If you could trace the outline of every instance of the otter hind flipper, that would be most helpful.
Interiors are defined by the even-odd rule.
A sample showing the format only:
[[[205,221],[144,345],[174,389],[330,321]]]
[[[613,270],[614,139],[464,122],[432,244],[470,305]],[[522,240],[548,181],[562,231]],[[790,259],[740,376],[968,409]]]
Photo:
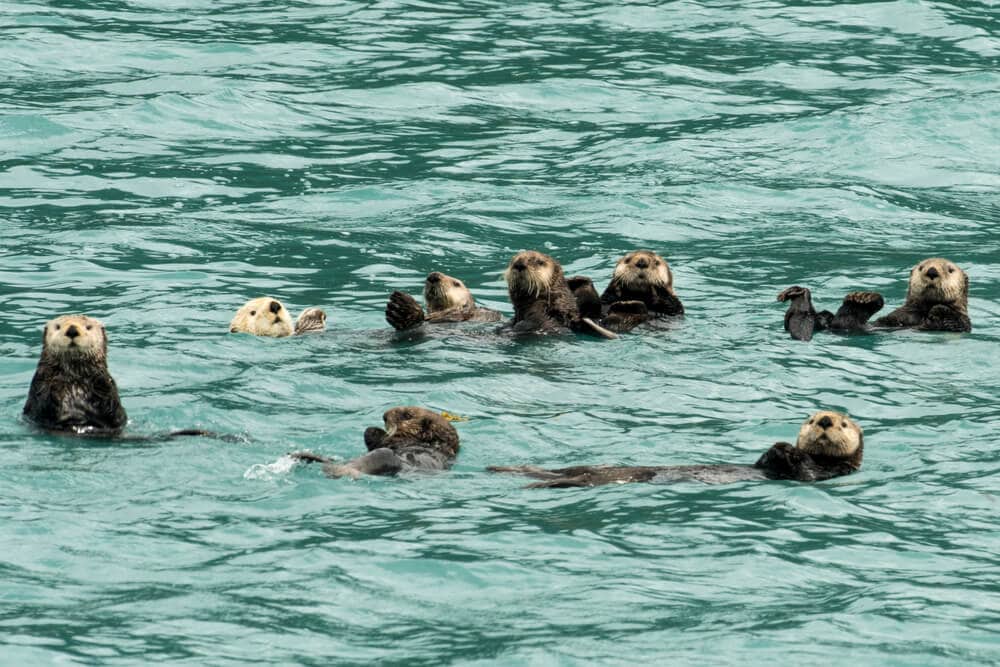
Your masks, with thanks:
[[[591,278],[584,276],[574,276],[567,279],[567,284],[577,302],[577,306],[581,317],[586,317],[596,320],[600,320],[602,313],[602,303]]]
[[[557,488],[590,487],[595,485],[588,475],[583,474],[573,477],[559,477],[552,479],[532,483],[525,486],[524,488]]]
[[[831,323],[830,328],[852,331],[863,330],[871,317],[883,307],[884,301],[882,295],[876,292],[870,292],[860,291],[847,294]]]
[[[401,331],[414,328],[423,324],[425,317],[423,309],[413,297],[400,291],[393,291],[386,306],[385,313],[387,322],[397,330]]]
[[[817,315],[811,301],[811,294],[808,288],[797,286],[791,286],[778,294],[777,300],[782,302],[789,301],[789,307],[784,316],[784,327],[795,340],[810,341],[817,326]]]
[[[522,466],[488,466],[487,469],[490,472],[519,474],[540,479],[550,479],[562,476],[560,472],[549,470],[535,466],[524,465]]]

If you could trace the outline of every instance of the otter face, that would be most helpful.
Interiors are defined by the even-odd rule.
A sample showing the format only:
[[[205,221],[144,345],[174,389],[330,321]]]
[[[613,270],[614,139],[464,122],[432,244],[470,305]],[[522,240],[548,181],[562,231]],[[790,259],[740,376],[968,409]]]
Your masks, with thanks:
[[[293,335],[293,327],[291,317],[287,310],[278,300],[267,297],[260,297],[249,301],[239,309],[230,324],[230,333],[247,333],[259,336],[281,337]]]
[[[911,269],[907,297],[907,301],[916,301],[927,304],[933,304],[958,303],[963,304],[967,303],[968,280],[967,274],[952,262],[943,258],[929,258],[922,261]]]
[[[61,316],[53,319],[48,322],[43,330],[43,355],[67,356],[74,355],[104,358],[107,352],[107,338],[104,324],[99,320],[81,314]]]
[[[821,411],[812,415],[802,424],[795,447],[807,453],[838,457],[849,457],[855,455],[861,449],[863,432],[860,426],[845,415],[830,411]]]
[[[672,285],[673,281],[672,273],[666,261],[659,255],[651,251],[638,250],[629,253],[618,260],[613,275],[612,280],[627,288],[642,290],[652,286],[660,286],[673,293]]]
[[[453,452],[457,452],[459,447],[457,430],[441,415],[421,407],[411,406],[393,407],[382,415],[386,432],[386,439],[401,436],[430,444],[445,445]]]
[[[471,293],[462,281],[439,272],[432,272],[426,278],[424,290],[424,297],[427,310],[432,312],[455,308],[470,309],[475,308],[475,303]]]
[[[561,267],[553,258],[545,254],[534,251],[524,251],[515,255],[511,260],[504,274],[510,294],[523,294],[538,297],[548,293],[550,286],[555,278],[561,275]]]
[[[295,324],[294,333],[297,335],[310,332],[317,332],[325,330],[325,324],[327,316],[323,310],[319,308],[311,307],[302,311],[298,317]]]

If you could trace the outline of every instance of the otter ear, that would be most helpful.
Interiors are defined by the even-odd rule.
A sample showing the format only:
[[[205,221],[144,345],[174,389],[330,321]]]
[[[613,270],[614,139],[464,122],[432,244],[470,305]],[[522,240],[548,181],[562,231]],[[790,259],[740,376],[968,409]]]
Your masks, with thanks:
[[[47,345],[47,333],[48,327],[47,323],[43,326],[42,331],[42,341],[43,351]]]
[[[237,331],[236,327],[232,326],[231,326],[229,331],[231,332],[229,333],[236,333]]]

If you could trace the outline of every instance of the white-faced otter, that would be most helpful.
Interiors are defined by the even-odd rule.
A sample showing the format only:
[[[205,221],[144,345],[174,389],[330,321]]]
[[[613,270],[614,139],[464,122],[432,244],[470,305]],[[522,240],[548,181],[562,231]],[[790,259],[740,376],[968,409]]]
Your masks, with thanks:
[[[609,285],[599,298],[591,280],[583,275],[568,279],[568,283],[575,296],[581,314],[599,321],[600,325],[616,332],[626,332],[645,322],[662,317],[684,315],[684,308],[673,288],[673,276],[668,263],[657,253],[646,250],[636,250],[625,255],[618,260]]]
[[[911,269],[906,300],[903,306],[871,323],[874,327],[895,328],[914,328],[925,331],[943,331],[970,332],[972,327],[968,314],[968,275],[946,258],[928,258]],[[869,331],[868,319],[884,306],[884,298],[876,292],[854,292],[847,295],[835,315],[827,311],[816,312],[813,307],[809,290],[797,285],[781,291],[777,300],[790,302],[785,315],[785,328],[793,338],[809,341],[814,331],[829,330],[845,332]]]
[[[385,311],[387,322],[397,330],[407,330],[416,328],[425,323],[468,322],[498,322],[503,316],[497,311],[477,306],[471,292],[461,280],[436,271],[427,276],[424,287],[424,297],[427,313],[423,310],[413,297],[400,291],[392,292]]]
[[[42,428],[57,431],[114,435],[122,430],[127,421],[127,414],[120,401],[116,384],[107,368],[107,340],[105,326],[101,321],[81,314],[57,317],[48,322],[43,330],[42,351],[23,411],[26,418]]]
[[[514,309],[514,317],[504,327],[514,333],[544,334],[571,331],[590,334],[605,338],[617,338],[614,333],[599,325],[591,318],[581,314],[576,299],[565,278],[562,267],[554,258],[536,251],[522,251],[512,258],[504,274],[508,285],[508,293]]]
[[[376,475],[394,475],[402,471],[415,470],[431,471],[450,469],[459,450],[459,439],[457,431],[444,416],[424,408],[412,406],[393,407],[383,414],[385,429],[371,426],[365,430],[364,441],[369,453],[344,463],[337,463],[328,458],[308,452],[296,452],[289,455],[303,462],[322,462],[325,475],[331,477],[349,476],[357,479],[361,474]]]
[[[230,333],[246,333],[258,336],[273,337],[283,337],[317,331],[325,330],[326,315],[320,308],[309,308],[302,312],[297,323],[293,325],[291,314],[279,300],[268,297],[259,297],[249,301],[237,311],[229,326]]]
[[[101,321],[81,314],[56,317],[43,327],[42,350],[23,410],[24,417],[41,428],[54,432],[123,439],[119,437],[127,422],[127,414],[120,400],[116,384],[108,369],[107,362],[108,345],[105,326]],[[131,436],[126,440],[147,442],[179,436],[205,436],[226,439],[230,437],[198,429],[184,429],[157,436]]]
[[[807,341],[811,340],[814,332],[828,330],[846,333],[852,333],[868,331],[867,323],[871,316],[883,307],[884,301],[880,294],[873,292],[853,292],[846,295],[836,314],[826,311],[816,312],[813,306],[809,289],[799,286],[792,286],[780,292],[776,300],[790,302],[784,318],[784,327],[794,339]]]
[[[927,258],[911,268],[905,304],[875,321],[874,326],[896,328],[914,328],[927,331],[971,332],[972,326],[968,313],[968,299],[969,279],[967,274],[951,261],[943,258]]]
[[[851,473],[860,468],[863,455],[863,433],[861,428],[846,415],[829,411],[821,411],[814,414],[803,423],[795,446],[785,442],[776,443],[752,465],[625,466],[579,466],[556,469],[545,469],[532,466],[488,467],[489,471],[516,473],[543,480],[529,487],[570,487],[593,486],[615,483],[640,482],[665,483],[683,481],[699,481],[707,483],[725,483],[756,480],[778,479],[808,482],[828,479]]]

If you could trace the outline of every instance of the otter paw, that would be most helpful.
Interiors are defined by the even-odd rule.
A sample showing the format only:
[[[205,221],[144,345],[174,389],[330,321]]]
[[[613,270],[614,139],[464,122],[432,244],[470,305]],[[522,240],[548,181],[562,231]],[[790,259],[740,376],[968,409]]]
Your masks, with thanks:
[[[797,286],[791,286],[779,293],[776,300],[781,302],[795,299],[804,296],[810,296],[810,292],[808,288]]]
[[[648,315],[648,308],[642,301],[636,300],[621,301],[611,304],[609,308],[609,315],[614,314],[643,315]]]
[[[394,291],[390,296],[385,312],[387,322],[397,330],[404,330],[416,327],[423,323],[425,318],[423,310],[413,297],[400,291]]]
[[[307,451],[298,451],[289,453],[288,456],[300,462],[307,463],[312,463],[317,462],[324,463],[329,461],[329,458]]]

